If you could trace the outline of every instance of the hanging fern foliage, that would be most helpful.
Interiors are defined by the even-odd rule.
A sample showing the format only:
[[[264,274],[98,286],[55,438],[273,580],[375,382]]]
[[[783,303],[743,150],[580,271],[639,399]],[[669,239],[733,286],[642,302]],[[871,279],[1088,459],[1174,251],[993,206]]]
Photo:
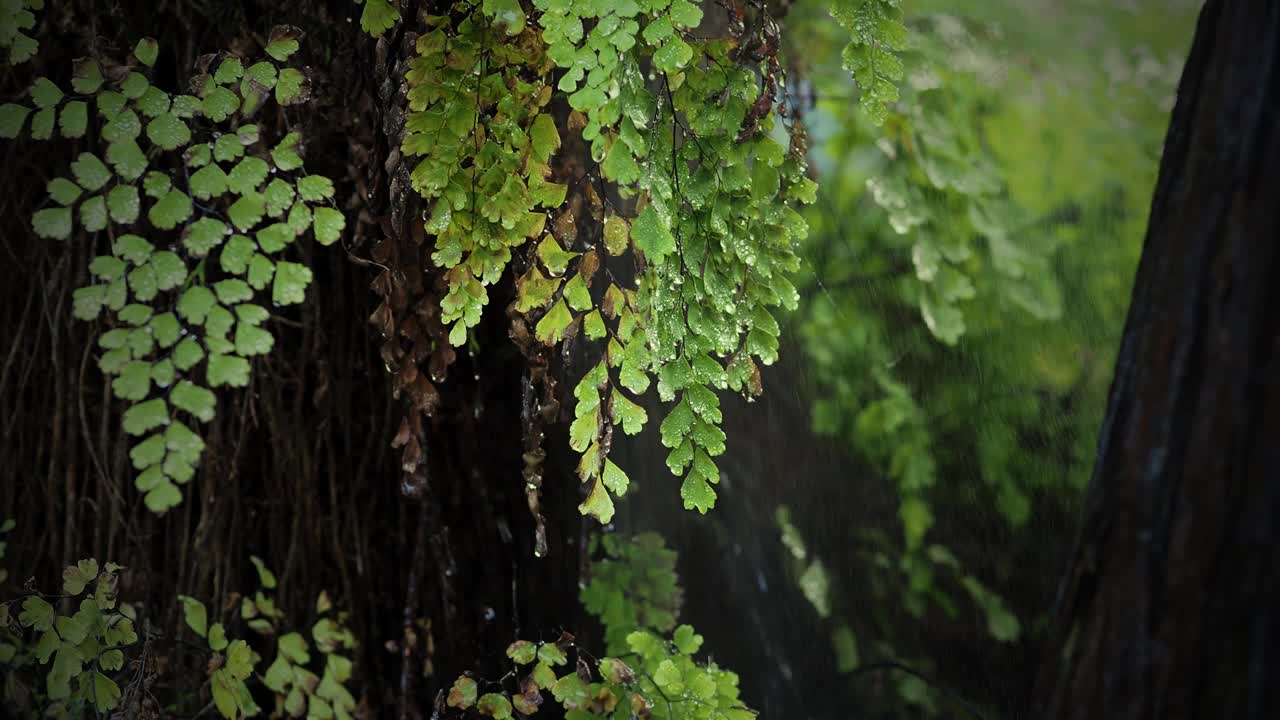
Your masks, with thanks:
[[[205,445],[198,428],[216,415],[216,388],[248,386],[252,359],[270,352],[275,342],[268,323],[273,308],[302,302],[313,275],[309,267],[296,261],[296,243],[310,236],[323,246],[336,242],[345,227],[344,215],[332,206],[333,182],[305,172],[297,132],[270,139],[255,121],[270,105],[295,106],[306,102],[310,93],[307,73],[286,63],[299,48],[300,30],[282,25],[272,30],[262,58],[251,61],[228,53],[202,56],[191,84],[194,94],[172,94],[151,81],[160,50],[155,40],[144,37],[122,65],[88,58],[77,61],[68,93],[44,76],[37,79],[27,94],[32,106],[10,103],[0,106],[0,135],[13,139],[26,129],[33,139],[82,138],[94,131],[103,150],[81,152],[64,175],[48,182],[48,205],[32,215],[33,231],[47,240],[89,242],[102,251],[88,266],[92,281],[74,293],[74,316],[90,322],[105,315],[107,329],[98,337],[98,367],[112,378],[113,395],[127,403],[122,427],[138,440],[129,454],[148,508],[160,514],[182,502],[181,486],[193,479]]]

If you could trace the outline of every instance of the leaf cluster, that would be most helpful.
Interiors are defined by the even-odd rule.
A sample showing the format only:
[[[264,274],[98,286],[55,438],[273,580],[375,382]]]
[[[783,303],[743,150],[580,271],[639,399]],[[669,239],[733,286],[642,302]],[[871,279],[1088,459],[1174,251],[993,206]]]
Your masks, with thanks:
[[[309,98],[307,74],[284,63],[298,50],[300,31],[283,25],[273,30],[261,60],[251,63],[231,53],[201,57],[189,94],[170,94],[151,81],[160,50],[155,40],[142,39],[124,64],[84,57],[76,62],[69,94],[46,77],[37,78],[28,95],[35,109],[14,103],[0,104],[0,136],[14,138],[26,127],[34,139],[49,139],[56,129],[65,138],[83,138],[95,125],[103,152],[81,152],[65,176],[48,181],[49,205],[32,216],[33,231],[44,238],[66,242],[78,231],[106,250],[89,264],[92,283],[75,291],[73,312],[79,319],[94,320],[107,310],[110,328],[99,337],[99,369],[111,376],[114,395],[130,404],[122,419],[125,432],[140,439],[129,454],[148,508],[160,514],[182,501],[179,487],[193,477],[205,444],[195,428],[215,417],[215,387],[248,385],[251,359],[273,349],[269,307],[300,303],[313,276],[309,267],[288,259],[296,240],[309,233],[323,246],[336,242],[346,224],[342,213],[331,206],[335,187],[327,178],[302,173],[301,137],[292,131],[270,144],[266,129],[253,121],[268,102],[290,107]]]
[[[113,563],[100,564],[90,557],[64,569],[61,596],[47,596],[37,593],[29,594],[22,600],[20,613],[13,617],[8,602],[0,606],[0,664],[16,668],[33,663],[48,667],[40,694],[49,713],[76,716],[89,712],[104,713],[118,707],[122,694],[117,679],[125,665],[124,651],[139,641],[135,628],[136,612],[129,604],[119,602],[117,596],[118,574],[123,568]],[[53,605],[60,599],[76,606],[74,614],[63,614]],[[6,530],[12,527],[11,521],[4,526]]]

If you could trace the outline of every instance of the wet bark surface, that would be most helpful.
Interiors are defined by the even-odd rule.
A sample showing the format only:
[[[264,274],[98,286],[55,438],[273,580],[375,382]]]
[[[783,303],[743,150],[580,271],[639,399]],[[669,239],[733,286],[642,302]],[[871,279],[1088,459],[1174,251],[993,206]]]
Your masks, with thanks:
[[[1203,10],[1174,111],[1086,508],[1082,534],[1060,596],[1056,629],[1038,684],[1035,718],[1169,719],[1214,717],[1275,718],[1280,710],[1280,458],[1280,270],[1280,210],[1274,200],[1280,174],[1280,5],[1250,0],[1211,0]]]

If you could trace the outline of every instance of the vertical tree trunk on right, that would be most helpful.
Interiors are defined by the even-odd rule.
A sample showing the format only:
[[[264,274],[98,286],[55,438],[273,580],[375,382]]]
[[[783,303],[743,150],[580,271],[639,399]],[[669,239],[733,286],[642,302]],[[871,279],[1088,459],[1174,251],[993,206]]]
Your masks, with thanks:
[[[1280,716],[1280,3],[1272,0],[1209,0],[1201,15],[1166,142],[1147,235],[1100,441],[1080,538],[1064,581],[1031,715],[1038,720],[1219,718],[1271,720]]]

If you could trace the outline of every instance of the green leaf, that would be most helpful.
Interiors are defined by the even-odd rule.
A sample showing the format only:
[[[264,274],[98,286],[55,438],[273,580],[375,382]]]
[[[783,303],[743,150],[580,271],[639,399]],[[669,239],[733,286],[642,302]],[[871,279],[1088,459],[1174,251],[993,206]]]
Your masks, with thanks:
[[[169,422],[168,407],[163,399],[157,398],[129,406],[128,410],[124,413],[122,425],[127,434],[134,436],[142,435]]]
[[[300,48],[298,39],[301,35],[301,31],[291,26],[278,26],[272,30],[270,39],[265,48],[265,52],[276,61],[284,62]]]
[[[220,623],[215,623],[209,628],[208,639],[210,648],[216,652],[223,651],[228,645],[228,641],[225,632],[224,626]]]
[[[201,112],[210,120],[217,123],[223,122],[238,110],[240,106],[240,99],[236,94],[224,87],[219,86],[212,89],[203,98],[201,102]]]
[[[138,59],[139,62],[148,67],[154,66],[158,55],[158,42],[149,36],[138,41],[133,52],[134,57]]]
[[[535,336],[548,346],[554,345],[562,340],[566,330],[573,319],[570,311],[563,298],[555,303],[552,307],[535,326]]]
[[[213,78],[215,83],[221,85],[226,85],[240,80],[243,76],[244,72],[244,68],[240,59],[236,57],[228,57],[219,64]]]
[[[537,255],[552,276],[558,277],[564,273],[569,263],[578,253],[565,251],[553,236],[548,233],[537,247]]]
[[[209,252],[220,245],[225,237],[230,234],[230,229],[222,222],[210,217],[204,217],[184,227],[182,241],[183,245],[192,257],[199,258],[206,256]]]
[[[273,163],[282,171],[291,171],[302,167],[303,162],[301,157],[296,151],[296,147],[302,137],[296,132],[290,132],[274,147],[271,153]]]
[[[332,181],[323,176],[315,175],[310,175],[297,180],[297,193],[303,199],[309,202],[316,202],[334,196],[334,187]]]
[[[64,240],[69,239],[72,228],[72,209],[67,207],[48,208],[37,211],[32,218],[32,228],[38,236],[49,239]]]
[[[584,311],[593,307],[589,291],[581,273],[576,273],[564,286],[563,296],[567,301],[570,308],[576,311]]]
[[[275,88],[275,96],[278,103],[283,106],[291,105],[303,102],[307,99],[308,93],[304,90],[307,80],[306,76],[300,71],[294,68],[284,68],[280,72]]]
[[[608,524],[614,516],[615,508],[611,498],[601,482],[597,481],[592,484],[592,488],[587,497],[580,505],[578,509],[581,515],[591,515],[602,524]]]
[[[675,25],[684,28],[696,28],[700,23],[703,16],[702,10],[695,4],[686,0],[672,0],[668,13],[671,22]]]
[[[475,704],[477,697],[477,684],[473,679],[464,676],[455,680],[447,696],[447,706],[464,710]]]
[[[629,185],[635,183],[640,177],[640,167],[636,162],[631,150],[626,144],[620,141],[615,141],[609,149],[601,166],[601,170],[607,178],[623,185]]]
[[[699,650],[703,642],[703,637],[695,632],[691,626],[687,625],[680,625],[675,631],[673,635],[673,641],[679,651],[686,655],[693,655]]]
[[[135,360],[126,364],[119,375],[112,381],[112,389],[116,397],[126,400],[139,401],[143,400],[149,392],[151,383],[151,363]]]
[[[250,229],[262,219],[265,213],[265,199],[261,193],[251,192],[242,196],[228,208],[228,216],[236,228],[242,232]]]
[[[152,317],[149,323],[152,335],[158,345],[162,348],[168,348],[178,341],[181,335],[181,327],[175,315],[169,311]]]
[[[62,108],[59,119],[61,132],[64,137],[77,138],[84,136],[87,126],[87,105],[82,101],[72,101],[65,104]]]
[[[0,104],[0,138],[13,139],[18,137],[31,111],[27,108],[13,103]]]
[[[124,654],[119,648],[105,651],[99,658],[98,663],[99,668],[105,671],[112,672],[120,670],[124,664]]]
[[[154,513],[161,514],[181,503],[182,496],[177,487],[169,481],[165,480],[146,493],[144,500],[146,506]]]
[[[629,479],[625,472],[610,460],[606,459],[604,470],[602,476],[602,481],[605,486],[619,496],[624,496],[629,487]]]
[[[31,123],[31,136],[33,139],[46,140],[52,137],[53,130],[56,117],[56,107],[49,107],[38,110],[32,118]]]
[[[139,327],[145,324],[149,320],[152,315],[153,311],[151,307],[147,305],[139,303],[134,303],[123,308],[119,313],[119,319],[126,323],[135,327]]]
[[[240,140],[238,134],[226,133],[217,138],[214,142],[212,151],[214,159],[220,162],[228,162],[241,158],[245,152],[245,145]]]
[[[556,678],[551,666],[544,662],[539,662],[534,667],[530,675],[540,688],[549,688],[555,684]]]
[[[630,226],[626,220],[618,215],[610,213],[605,219],[603,235],[606,248],[609,253],[614,256],[622,255],[627,250],[629,243]]]
[[[168,359],[164,359],[152,365],[151,373],[152,381],[160,388],[167,388],[172,385],[175,377],[174,367],[172,361]]]
[[[272,217],[280,217],[291,205],[295,196],[295,192],[292,184],[280,178],[274,178],[264,189],[263,193],[267,214]]]
[[[253,295],[252,289],[242,280],[233,278],[224,280],[214,283],[213,287],[220,302],[225,305],[231,305],[251,299]]]
[[[97,100],[98,112],[104,119],[110,121],[124,109],[127,103],[127,99],[121,94],[114,91],[106,90],[98,93]]]
[[[536,658],[536,646],[531,642],[524,640],[520,640],[509,645],[506,651],[507,656],[516,663],[522,665],[527,665],[533,663]]]
[[[345,217],[340,211],[327,207],[315,207],[313,211],[313,224],[315,239],[322,245],[327,246],[332,244],[338,240],[345,226]]]
[[[171,110],[176,116],[186,119],[194,117],[200,111],[201,105],[200,100],[190,95],[177,95],[172,98],[171,103]]]
[[[181,341],[176,347],[172,355],[172,359],[176,367],[181,370],[187,370],[196,365],[204,356],[204,352],[199,343],[189,337]]]
[[[506,720],[512,717],[512,707],[510,702],[504,695],[496,693],[488,693],[480,697],[476,705],[477,711],[481,714],[499,720]]]
[[[193,197],[202,200],[207,200],[220,196],[228,190],[228,177],[216,163],[211,163],[194,172],[189,179],[189,189]]]
[[[311,217],[312,213],[308,207],[303,201],[299,200],[293,206],[290,210],[286,221],[288,225],[293,231],[295,236],[303,234],[310,227],[312,222]]]
[[[151,86],[135,103],[136,107],[147,117],[155,118],[170,112],[171,104],[169,95],[157,87]],[[174,110],[173,117],[179,117],[178,113]]]
[[[147,78],[143,75],[137,72],[130,72],[120,86],[120,93],[125,97],[129,99],[137,99],[143,96],[147,90],[151,86]]]
[[[105,301],[107,285],[94,285],[80,288],[73,292],[73,316],[82,320],[91,321],[97,318]],[[69,224],[70,210],[66,209]]]
[[[268,331],[242,322],[237,325],[235,340],[235,349],[237,354],[246,357],[265,354],[270,352],[274,343],[274,338]]]
[[[312,271],[304,265],[285,261],[276,262],[275,277],[272,294],[273,302],[279,305],[285,305],[301,303],[305,298],[305,291],[312,279]]]
[[[688,510],[697,510],[700,514],[704,514],[715,506],[716,494],[709,484],[696,471],[690,471],[681,485],[680,492],[684,508]]]
[[[126,181],[131,182],[142,176],[147,167],[147,160],[141,149],[134,140],[125,140],[112,143],[108,146],[106,157],[114,168],[117,175]]]
[[[106,202],[112,221],[118,224],[131,224],[137,220],[140,212],[141,201],[136,187],[129,185],[117,185],[108,193]]]
[[[362,30],[376,38],[381,36],[384,32],[392,27],[401,18],[398,10],[387,0],[365,0],[365,5],[361,15],[360,23]]]
[[[204,423],[212,420],[215,414],[216,398],[212,392],[205,388],[200,387],[184,379],[174,387],[169,396],[169,400],[176,408],[186,411]]]
[[[269,689],[284,696],[288,691],[288,686],[293,683],[293,668],[283,655],[277,654],[276,658],[268,668],[263,677],[263,683]],[[295,715],[301,715],[300,711]]]
[[[207,633],[207,611],[203,603],[189,596],[179,594],[178,598],[183,607],[184,621],[191,630],[201,637],[205,637]]]
[[[654,53],[653,58],[654,66],[659,70],[666,73],[673,73],[677,72],[686,66],[692,58],[693,50],[684,40],[672,35],[663,46]]]
[[[546,163],[556,152],[560,147],[561,139],[553,117],[547,113],[540,113],[531,124],[529,133],[533,157],[542,163]]]
[[[652,206],[647,206],[636,219],[631,229],[631,237],[636,246],[644,255],[646,259],[656,265],[661,265],[665,257],[676,250],[675,240],[670,230],[661,220]]]
[[[153,254],[150,259],[149,264],[155,271],[157,287],[160,290],[169,290],[177,287],[185,281],[187,276],[187,271],[184,261],[171,251],[160,251]]]
[[[87,694],[95,709],[100,713],[104,713],[116,707],[121,699],[121,691],[118,685],[111,679],[99,672],[92,671],[91,690]]]
[[[96,559],[91,558],[81,560],[75,565],[67,566],[63,571],[63,593],[71,595],[78,595],[83,592],[86,586],[97,578],[99,567]]]
[[[55,84],[46,77],[42,77],[37,78],[30,90],[30,95],[36,106],[43,109],[54,107],[63,99],[64,95],[63,91]]]
[[[88,271],[94,277],[103,279],[109,282],[123,275],[125,266],[124,261],[117,258],[113,255],[99,255],[88,264]]]
[[[567,658],[565,654],[556,644],[550,643],[544,643],[539,646],[537,654],[538,660],[551,666],[560,666],[567,664]]]
[[[135,265],[145,262],[151,254],[154,248],[150,243],[138,235],[130,234],[125,234],[118,237],[113,245],[113,252],[118,256]]]
[[[278,650],[281,655],[298,665],[306,665],[310,660],[308,645],[302,635],[296,632],[290,632],[278,638]]]
[[[266,179],[270,169],[265,161],[257,157],[250,156],[242,159],[227,175],[227,181],[229,189],[236,194],[243,195],[256,191],[257,187]]]
[[[633,435],[638,434],[648,419],[647,414],[643,407],[631,401],[615,389],[612,394],[612,419],[617,423],[621,424],[626,434]]]
[[[89,191],[96,191],[103,187],[111,177],[110,169],[96,156],[91,153],[85,152],[79,155],[76,161],[72,161],[71,168],[74,176],[79,185]]]
[[[34,594],[24,599],[22,604],[23,610],[18,617],[19,623],[25,627],[31,628],[38,632],[48,631],[53,625],[55,615],[53,607],[46,601]]]
[[[248,384],[250,367],[248,362],[243,358],[232,355],[218,354],[212,354],[208,356],[207,371],[207,378],[210,385],[215,387],[226,386],[243,387]]]
[[[254,253],[248,265],[248,273],[246,278],[249,285],[258,290],[263,290],[272,279],[275,271],[275,264],[268,258],[260,253]]]
[[[149,197],[156,199],[164,196],[172,187],[172,182],[168,175],[162,172],[156,171],[151,171],[146,173],[143,179],[143,191]]]
[[[104,78],[100,66],[97,61],[87,58],[80,58],[75,61],[71,84],[74,91],[81,95],[93,95],[101,88]]]
[[[176,189],[171,189],[152,206],[148,213],[148,219],[155,228],[168,230],[187,220],[192,215],[192,200],[186,194]]]
[[[190,142],[191,138],[191,133],[186,123],[169,111],[156,117],[147,124],[147,135],[151,142],[166,150],[174,150]]]
[[[200,285],[193,285],[182,293],[176,307],[178,314],[189,323],[197,325],[203,324],[206,317],[210,311],[216,304],[216,297],[207,287]]]
[[[584,317],[583,326],[584,334],[589,338],[595,340],[604,338],[607,334],[607,330],[599,310],[593,310]]]
[[[581,707],[586,704],[588,695],[586,686],[576,672],[571,672],[561,677],[552,685],[551,690],[555,699],[566,707],[572,709]]]
[[[82,202],[80,208],[80,216],[81,224],[86,231],[95,232],[105,229],[107,225],[107,210],[105,200],[101,195],[95,195]]]
[[[277,77],[277,69],[275,65],[267,61],[261,61],[247,68],[246,73],[246,81],[251,81],[264,89],[269,90],[274,87]],[[245,87],[242,84],[242,93]]]

